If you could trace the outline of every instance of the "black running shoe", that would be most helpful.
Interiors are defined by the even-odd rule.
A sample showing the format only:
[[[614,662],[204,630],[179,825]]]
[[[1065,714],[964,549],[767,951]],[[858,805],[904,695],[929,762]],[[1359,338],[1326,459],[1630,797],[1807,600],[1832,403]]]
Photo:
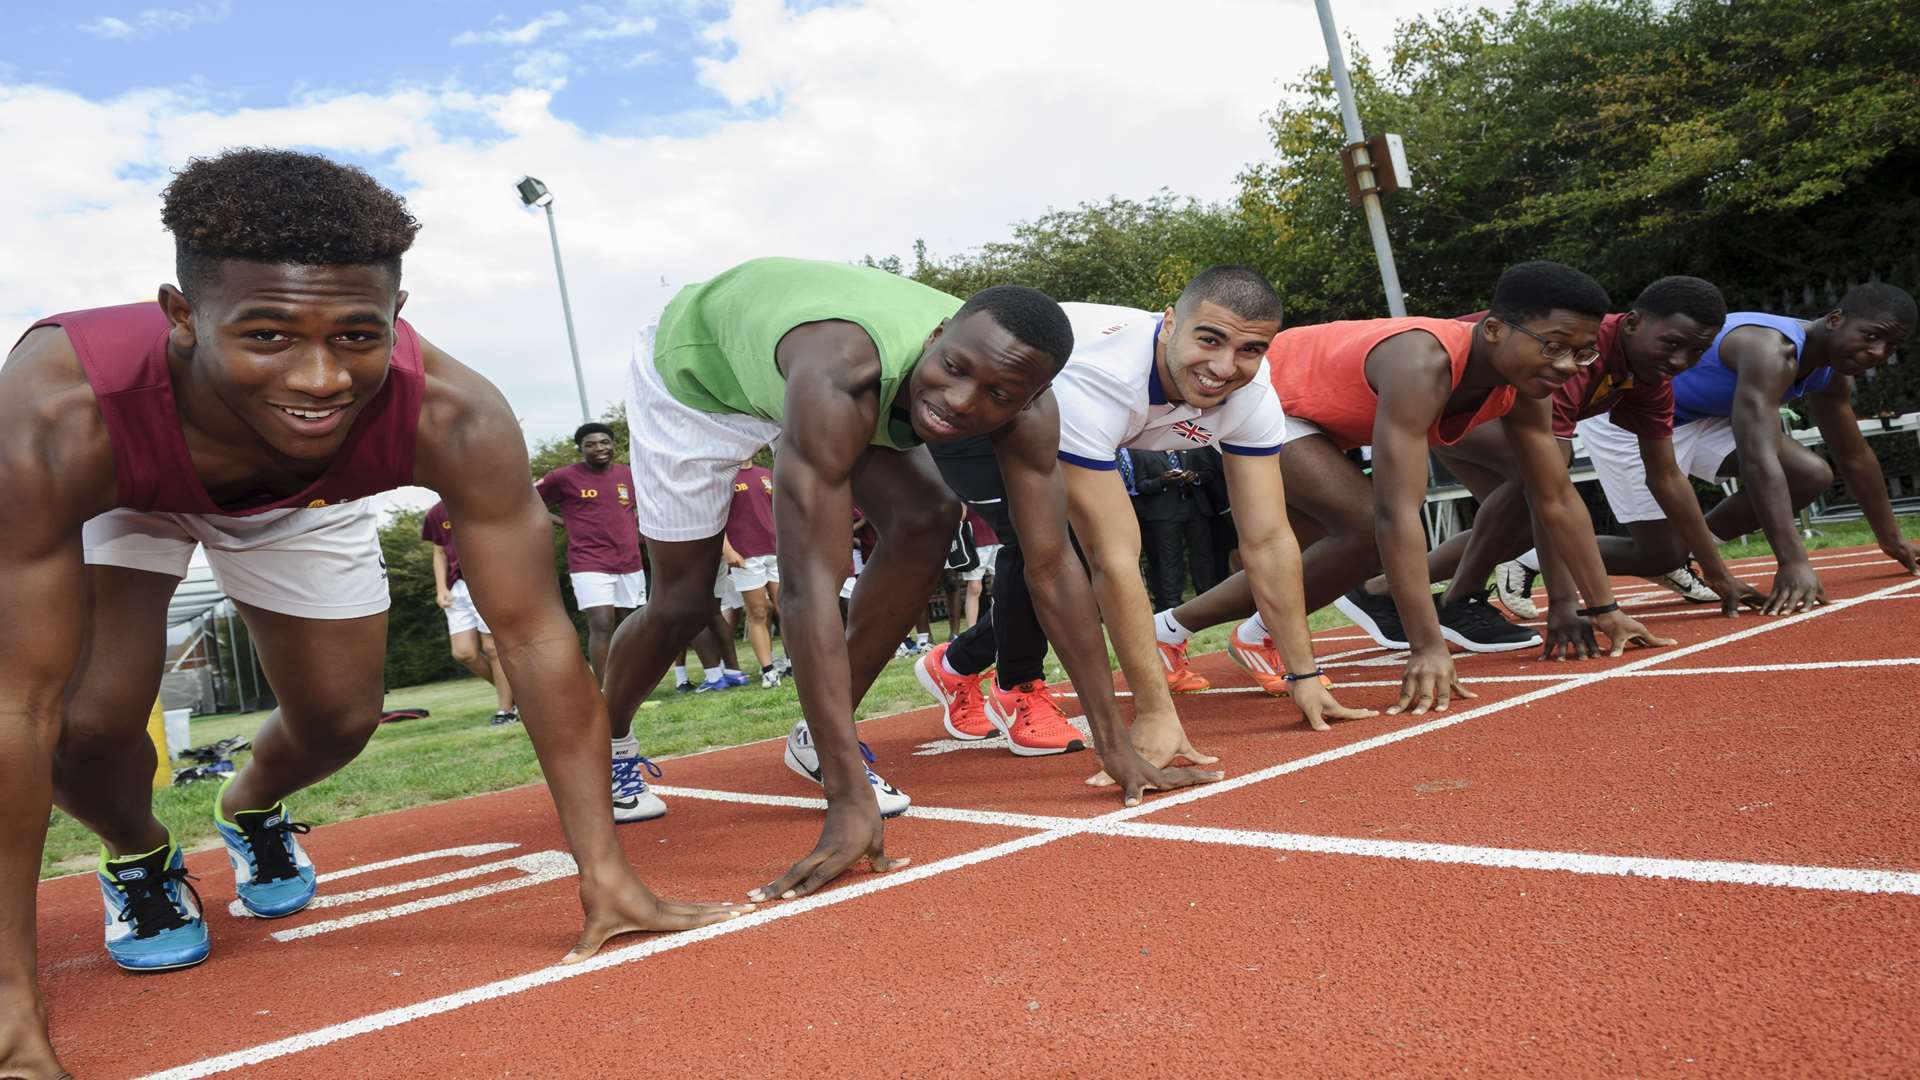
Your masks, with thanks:
[[[1407,649],[1408,645],[1400,616],[1390,595],[1374,595],[1367,592],[1364,587],[1357,587],[1335,601],[1336,608],[1372,637],[1382,647],[1390,649]]]
[[[1542,639],[1533,631],[1509,622],[1489,603],[1486,594],[1482,593],[1439,607],[1438,617],[1442,633],[1446,640],[1473,652],[1484,653],[1511,651],[1539,645]]]

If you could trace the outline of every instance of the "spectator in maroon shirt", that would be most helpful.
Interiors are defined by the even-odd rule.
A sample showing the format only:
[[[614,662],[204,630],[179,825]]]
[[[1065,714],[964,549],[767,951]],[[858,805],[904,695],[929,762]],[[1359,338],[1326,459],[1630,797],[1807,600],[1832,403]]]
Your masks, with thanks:
[[[589,659],[596,675],[603,677],[611,639],[620,621],[645,602],[645,584],[632,492],[633,479],[629,466],[614,461],[614,435],[606,423],[589,422],[576,429],[575,439],[582,461],[551,471],[535,485],[555,524],[567,531],[567,562],[576,604],[588,620]]]
[[[744,602],[748,640],[760,667],[762,688],[775,687],[787,668],[786,659],[773,651],[770,620],[778,611],[779,579],[773,511],[773,474],[767,469],[743,460],[734,479],[722,553],[732,583]]]
[[[472,600],[467,583],[462,576],[451,522],[444,501],[439,501],[428,510],[422,521],[421,539],[432,546],[437,605],[446,613],[452,657],[474,674],[492,684],[496,688],[497,708],[492,720],[494,726],[518,721],[518,716],[511,690],[498,657],[491,631],[479,614]]]

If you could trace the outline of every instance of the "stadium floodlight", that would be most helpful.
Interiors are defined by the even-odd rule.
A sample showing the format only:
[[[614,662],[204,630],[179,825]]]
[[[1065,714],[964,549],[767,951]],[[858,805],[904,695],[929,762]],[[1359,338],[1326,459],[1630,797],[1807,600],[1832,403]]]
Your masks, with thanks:
[[[592,420],[589,407],[558,239],[553,207],[554,196],[543,182],[531,176],[523,176],[515,186],[521,200],[527,208],[544,208],[549,228],[553,254],[582,417],[583,421]]]

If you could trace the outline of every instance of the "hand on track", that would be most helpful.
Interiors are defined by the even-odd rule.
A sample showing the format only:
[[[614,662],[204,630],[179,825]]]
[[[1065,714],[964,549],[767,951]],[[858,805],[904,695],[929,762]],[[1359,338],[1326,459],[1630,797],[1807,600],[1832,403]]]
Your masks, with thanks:
[[[1772,615],[1793,613],[1811,609],[1828,603],[1822,583],[1809,565],[1802,563],[1795,566],[1783,565],[1777,569],[1771,592],[1762,610],[1764,614]]]
[[[1900,563],[1910,575],[1920,576],[1920,548],[1911,542],[1901,539],[1892,543],[1882,545],[1881,550],[1891,558]]]
[[[1572,604],[1550,604],[1541,659],[1580,660],[1599,655],[1600,651],[1592,623],[1586,618],[1578,615]]]
[[[597,890],[582,883],[582,902],[585,913],[585,926],[575,946],[562,958],[562,963],[576,963],[595,955],[612,938],[633,932],[669,932],[691,929],[732,918],[754,911],[754,906],[734,903],[686,903],[659,899],[630,870],[613,887]]]
[[[1732,576],[1721,578],[1708,578],[1705,583],[1720,597],[1722,614],[1728,618],[1736,618],[1741,607],[1758,611],[1764,608],[1767,596],[1754,587]]]
[[[1109,786],[1117,784],[1122,788],[1123,805],[1130,807],[1138,805],[1148,791],[1157,790],[1166,791],[1221,780],[1224,772],[1153,764],[1135,749],[1130,753],[1128,747],[1119,747],[1102,756],[1104,770],[1085,781],[1089,786]]]
[[[875,872],[883,872],[903,867],[911,861],[907,858],[890,858],[883,851],[883,823],[872,797],[863,791],[859,797],[867,799],[866,806],[848,806],[846,800],[830,800],[820,839],[812,851],[797,862],[780,878],[749,893],[749,899],[757,902],[775,899],[795,899],[809,895],[833,880],[857,862],[864,858]]]
[[[1389,716],[1409,712],[1413,715],[1423,715],[1431,708],[1437,711],[1447,711],[1452,697],[1471,699],[1477,696],[1460,684],[1449,654],[1444,646],[1436,649],[1413,651],[1404,670],[1399,700],[1387,710]]]
[[[1290,695],[1314,731],[1331,731],[1325,718],[1342,719],[1362,719],[1378,715],[1377,710],[1347,707],[1338,702],[1328,687],[1316,677],[1294,682],[1290,687]]]

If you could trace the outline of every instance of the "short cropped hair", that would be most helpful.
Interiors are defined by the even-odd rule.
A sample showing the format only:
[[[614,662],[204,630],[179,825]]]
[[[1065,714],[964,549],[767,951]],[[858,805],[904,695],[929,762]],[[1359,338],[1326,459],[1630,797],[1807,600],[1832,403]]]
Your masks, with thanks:
[[[1254,269],[1242,265],[1220,264],[1204,269],[1186,285],[1176,302],[1176,309],[1185,313],[1199,302],[1212,302],[1241,318],[1253,321],[1280,321],[1282,317],[1282,299],[1266,277]]]
[[[1845,294],[1840,304],[1840,311],[1847,315],[1871,316],[1875,315],[1888,316],[1912,329],[1918,320],[1915,299],[1904,290],[1886,283],[1870,282],[1854,286]]]
[[[1553,310],[1566,310],[1600,319],[1609,312],[1611,302],[1606,290],[1590,276],[1574,268],[1553,261],[1537,260],[1514,264],[1501,274],[1495,285],[1490,311],[1493,316],[1510,323],[1523,323],[1548,316]]]
[[[999,285],[981,290],[968,299],[951,320],[957,322],[976,312],[987,312],[997,324],[1023,343],[1049,356],[1053,362],[1053,372],[1057,373],[1071,355],[1074,342],[1071,324],[1059,304],[1040,290],[1014,285]]]
[[[577,448],[583,443],[585,438],[593,434],[604,434],[617,442],[613,430],[607,424],[599,422],[587,422],[579,426],[574,433],[573,440]]]
[[[1728,311],[1724,297],[1716,285],[1701,278],[1681,275],[1662,277],[1645,287],[1632,304],[1633,310],[1652,316],[1682,315],[1705,327],[1719,328],[1726,322]]]
[[[392,270],[397,286],[402,258],[421,227],[398,196],[361,169],[312,154],[264,148],[238,148],[207,158],[192,158],[163,192],[162,224],[175,236],[177,273],[181,288],[191,295],[194,284],[216,280],[220,261],[237,259],[264,263],[351,266],[378,265]]]

